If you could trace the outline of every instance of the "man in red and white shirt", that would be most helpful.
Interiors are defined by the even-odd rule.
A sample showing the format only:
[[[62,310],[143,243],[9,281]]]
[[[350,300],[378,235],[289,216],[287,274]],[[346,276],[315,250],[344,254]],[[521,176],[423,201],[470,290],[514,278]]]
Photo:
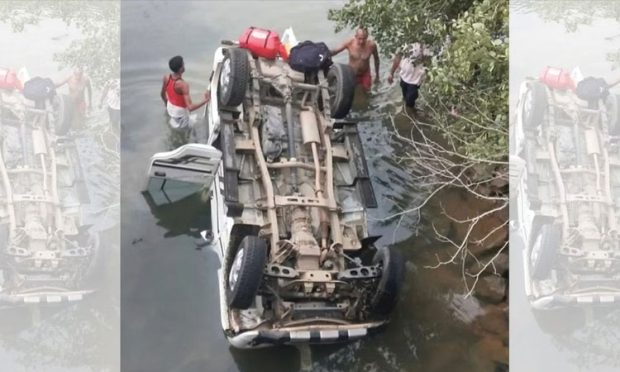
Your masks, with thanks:
[[[191,127],[189,113],[201,107],[209,101],[211,93],[207,90],[204,94],[204,99],[197,103],[192,102],[189,91],[189,85],[183,80],[182,76],[185,71],[184,62],[182,56],[175,56],[169,60],[169,67],[172,73],[164,76],[162,81],[161,98],[166,105],[168,114],[171,118],[169,123],[175,129],[186,129]]]

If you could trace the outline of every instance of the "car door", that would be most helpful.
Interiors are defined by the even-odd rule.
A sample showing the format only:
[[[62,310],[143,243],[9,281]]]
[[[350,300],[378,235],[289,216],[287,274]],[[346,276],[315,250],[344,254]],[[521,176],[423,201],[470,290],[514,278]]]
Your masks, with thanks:
[[[197,204],[205,203],[204,207],[209,210],[208,205],[221,160],[222,153],[212,146],[203,144],[187,144],[172,151],[157,153],[150,158],[147,174],[148,178],[143,194],[151,210],[154,215],[168,215],[164,213],[158,213],[158,211],[170,210],[175,205],[185,205],[189,200],[193,207],[203,208]],[[218,229],[217,224],[210,218],[211,222],[202,227],[210,229],[216,234]]]

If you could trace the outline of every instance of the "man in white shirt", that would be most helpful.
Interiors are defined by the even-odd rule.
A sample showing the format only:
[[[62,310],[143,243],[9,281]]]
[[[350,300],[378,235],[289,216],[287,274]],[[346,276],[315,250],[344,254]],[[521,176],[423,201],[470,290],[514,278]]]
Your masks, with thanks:
[[[404,59],[401,53],[397,53],[394,57],[388,80],[389,84],[393,83],[394,72],[399,69],[400,82],[403,98],[407,107],[414,110],[416,101],[419,95],[419,89],[425,78],[426,72],[426,68],[422,62],[425,56],[429,56],[429,52],[424,46],[419,43],[414,43],[408,46],[409,52]]]
[[[111,123],[116,129],[120,123],[120,79],[110,79],[106,84],[102,93],[100,104],[101,107],[103,107],[104,100],[106,101],[110,124]]]

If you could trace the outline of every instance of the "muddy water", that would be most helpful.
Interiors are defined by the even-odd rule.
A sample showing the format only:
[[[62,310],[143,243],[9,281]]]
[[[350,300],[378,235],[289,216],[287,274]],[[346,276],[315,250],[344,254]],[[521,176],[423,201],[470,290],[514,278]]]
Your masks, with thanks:
[[[304,2],[303,9],[293,2],[257,2],[147,3],[131,1],[122,4],[122,90],[123,94],[122,171],[122,364],[125,371],[295,371],[299,369],[299,355],[294,348],[275,348],[252,351],[235,350],[229,346],[220,328],[216,273],[218,262],[215,253],[196,246],[197,231],[208,225],[208,218],[198,195],[177,204],[152,211],[141,194],[147,162],[152,153],[171,149],[179,145],[178,138],[168,129],[160,96],[161,78],[167,72],[167,61],[172,55],[183,54],[186,64],[186,77],[196,100],[204,92],[212,63],[212,54],[222,39],[236,38],[249,25],[282,30],[292,25],[299,39],[321,40],[332,46],[340,42],[349,34],[333,34],[333,25],[326,20],[327,9],[342,3],[320,1]],[[507,336],[505,327],[486,326],[502,334],[491,339],[475,319],[487,309],[500,325],[506,319],[502,310],[486,308],[475,299],[459,296],[462,288],[457,268],[447,267],[433,271],[424,267],[435,262],[435,252],[446,249],[434,241],[431,224],[439,215],[438,207],[427,208],[421,215],[409,215],[400,222],[381,219],[417,203],[425,191],[417,188],[406,166],[396,159],[407,150],[392,138],[388,114],[396,111],[399,104],[399,88],[381,85],[366,98],[356,99],[355,115],[360,121],[360,130],[380,208],[370,211],[372,233],[384,235],[378,244],[395,244],[407,258],[408,275],[402,300],[392,317],[392,322],[385,332],[372,338],[350,344],[312,348],[312,371],[494,371],[495,361],[504,358],[501,343]],[[441,197],[457,206],[464,202],[453,192]],[[382,61],[382,74],[385,81],[389,61]],[[400,116],[396,124],[406,130],[409,125]],[[336,60],[345,61],[347,56],[338,56]]]
[[[617,340],[620,335],[620,308],[616,305],[606,309],[564,312],[551,317],[536,316],[525,297],[521,253],[523,242],[517,234],[511,234],[511,319],[510,326],[511,368],[526,371],[617,371],[620,367]],[[585,76],[604,77],[608,82],[618,79],[618,73],[606,59],[607,53],[619,50],[617,39],[612,38],[618,34],[618,21],[601,15],[591,17],[589,12],[583,13],[579,11],[573,14],[589,20],[589,24],[581,24],[576,32],[567,31],[564,21],[556,22],[556,10],[583,5],[597,10],[601,2],[574,3],[547,1],[547,11],[544,19],[538,9],[544,6],[534,7],[531,2],[520,1],[511,8],[510,19],[510,48],[511,58],[510,63],[511,111],[515,107],[518,87],[526,76],[536,76],[547,65],[570,69],[579,66]],[[611,92],[620,93],[617,88]]]
[[[42,370],[47,371],[117,371],[119,367],[119,350],[118,345],[120,320],[119,295],[119,181],[118,135],[110,130],[106,113],[95,109],[87,122],[89,129],[77,134],[76,143],[82,164],[90,203],[84,210],[84,224],[91,226],[91,230],[98,233],[102,241],[97,275],[94,284],[98,291],[83,301],[70,305],[6,307],[0,308],[0,369],[4,371]],[[31,76],[49,77],[56,81],[67,76],[72,71],[60,68],[52,59],[54,54],[63,50],[75,39],[79,37],[79,31],[56,19],[42,19],[40,23],[25,28],[23,32],[14,33],[8,24],[0,23],[0,50],[12,52],[2,54],[0,65],[17,69],[23,66],[27,68]],[[95,93],[93,102],[99,102],[101,87],[94,86]],[[60,90],[65,93],[66,87]]]

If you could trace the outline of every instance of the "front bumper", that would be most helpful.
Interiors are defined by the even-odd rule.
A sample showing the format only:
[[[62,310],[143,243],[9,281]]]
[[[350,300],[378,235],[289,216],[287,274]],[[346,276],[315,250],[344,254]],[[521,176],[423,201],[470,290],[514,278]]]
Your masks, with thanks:
[[[246,331],[234,336],[228,336],[229,342],[235,347],[243,349],[281,345],[302,344],[328,344],[352,341],[381,331],[387,323],[384,321],[380,322],[367,323],[359,325],[341,326],[330,326],[295,328],[284,328],[276,330],[258,330]]]
[[[86,296],[94,292],[94,290],[78,290],[76,291],[39,291],[16,293],[4,293],[0,292],[0,303],[17,305],[26,304],[48,304],[68,302],[74,302],[81,301]]]
[[[588,292],[590,293],[568,294],[558,294],[541,296],[536,298],[530,296],[530,303],[533,308],[540,310],[547,310],[564,306],[595,305],[606,306],[618,303],[620,303],[620,293],[614,292]]]

